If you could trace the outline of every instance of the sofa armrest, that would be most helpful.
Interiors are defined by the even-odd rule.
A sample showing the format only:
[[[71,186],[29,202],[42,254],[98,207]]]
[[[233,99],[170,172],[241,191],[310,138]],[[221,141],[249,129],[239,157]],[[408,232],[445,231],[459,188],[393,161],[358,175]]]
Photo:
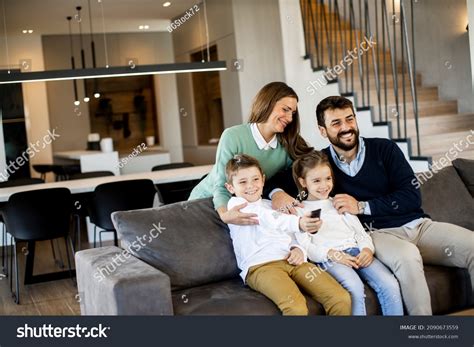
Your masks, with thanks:
[[[77,280],[81,311],[82,315],[173,315],[170,279],[168,275],[136,258],[122,249],[113,246],[90,249],[77,252],[75,256]]]

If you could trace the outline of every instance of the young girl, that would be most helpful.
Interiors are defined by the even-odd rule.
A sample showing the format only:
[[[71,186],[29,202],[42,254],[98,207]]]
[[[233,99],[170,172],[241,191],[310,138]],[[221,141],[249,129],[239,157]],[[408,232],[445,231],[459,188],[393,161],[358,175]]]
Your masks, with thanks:
[[[333,175],[330,163],[324,153],[315,151],[295,161],[293,165],[293,176],[299,189],[307,192],[307,198],[304,202],[304,211],[298,211],[303,213],[320,209],[320,226],[317,232],[313,233],[296,234],[297,241],[306,249],[309,260],[317,263],[342,284],[352,296],[352,315],[366,315],[364,285],[361,278],[365,280],[376,292],[384,315],[403,315],[403,305],[399,285],[395,277],[381,262],[374,258],[374,246],[370,237],[366,232],[356,216],[349,214],[339,214],[333,205],[332,200],[329,196],[333,188]]]

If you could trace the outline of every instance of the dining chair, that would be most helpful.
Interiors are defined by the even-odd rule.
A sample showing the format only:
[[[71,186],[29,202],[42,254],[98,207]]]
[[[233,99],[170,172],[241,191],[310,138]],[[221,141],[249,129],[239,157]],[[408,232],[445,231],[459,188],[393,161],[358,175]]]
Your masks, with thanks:
[[[75,196],[76,200],[74,203],[73,214],[74,220],[75,218],[76,228],[75,226],[76,231],[73,242],[76,246],[76,250],[81,250],[81,219],[85,219],[89,215],[88,212],[87,206],[89,203],[90,198],[90,194],[79,194],[81,195]],[[85,179],[103,177],[115,176],[113,172],[109,171],[93,171],[89,172],[82,173],[76,173],[69,176],[69,180]]]
[[[90,219],[94,226],[94,247],[96,247],[96,240],[97,228],[101,229],[99,232],[99,244],[102,245],[102,232],[114,232],[114,244],[118,247],[118,240],[117,233],[111,219],[111,213],[118,211],[123,211],[147,208],[153,207],[154,198],[157,193],[157,189],[151,180],[145,179],[138,180],[130,180],[107,183],[98,185],[95,189],[92,197],[88,206]]]
[[[2,272],[8,276],[8,264],[7,260],[5,256],[6,250],[7,237],[7,233],[4,222],[2,214],[2,210],[6,203],[0,203],[0,223],[2,223]],[[39,178],[22,178],[20,179],[14,179],[2,182],[0,182],[0,189],[5,188],[34,184],[39,184],[44,183],[44,180]]]
[[[160,193],[160,199],[163,204],[169,204],[181,201],[184,201],[188,199],[192,189],[196,186],[199,181],[197,180],[189,180],[187,181],[177,182],[157,184],[157,187]],[[153,167],[151,171],[157,171],[191,167],[195,166],[193,164],[186,162],[182,162],[180,163],[175,163],[160,165]]]
[[[66,245],[66,251],[69,270],[71,278],[73,277],[68,245],[71,247],[72,254],[74,254],[74,248],[69,234],[72,200],[71,192],[66,188],[50,188],[14,193],[10,197],[2,212],[8,232],[12,238],[12,248],[11,259],[14,258],[15,276],[15,291],[13,295],[17,304],[20,304],[19,276],[18,257],[17,246],[19,242],[32,242],[64,238]]]

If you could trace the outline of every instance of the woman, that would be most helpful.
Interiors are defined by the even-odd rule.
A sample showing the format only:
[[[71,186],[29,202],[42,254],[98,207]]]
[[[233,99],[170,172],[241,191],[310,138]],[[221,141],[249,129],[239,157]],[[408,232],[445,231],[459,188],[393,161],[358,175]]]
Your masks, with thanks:
[[[189,200],[209,197],[213,197],[214,206],[223,222],[241,225],[252,224],[258,224],[253,214],[239,212],[246,204],[237,206],[227,211],[227,203],[231,196],[225,187],[225,165],[234,155],[243,153],[255,157],[261,165],[267,180],[281,170],[290,167],[294,160],[312,150],[299,134],[300,129],[299,118],[297,107],[298,97],[294,90],[282,82],[273,82],[264,86],[258,93],[253,103],[248,123],[231,127],[225,130],[221,136],[217,150],[215,164],[208,176],[197,185],[191,193]]]

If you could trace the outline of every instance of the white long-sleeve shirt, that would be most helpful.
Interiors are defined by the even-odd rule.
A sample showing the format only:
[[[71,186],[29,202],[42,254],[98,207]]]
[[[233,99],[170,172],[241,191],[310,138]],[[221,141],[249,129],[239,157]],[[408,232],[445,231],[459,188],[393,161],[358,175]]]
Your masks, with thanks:
[[[321,208],[321,214],[322,226],[316,234],[302,233],[295,234],[296,238],[300,245],[304,247],[310,260],[316,262],[324,262],[328,260],[327,254],[330,249],[341,250],[349,248],[356,247],[360,249],[368,248],[374,252],[374,246],[371,238],[365,231],[359,220],[356,216],[347,213],[341,214],[334,208],[332,199],[325,200],[304,201],[304,208],[297,208],[299,216],[307,212]]]
[[[306,259],[306,250],[298,244],[295,238],[295,233],[300,233],[299,224],[299,216],[284,214],[271,209],[271,202],[267,200],[260,200],[250,203],[243,198],[233,197],[229,200],[227,207],[230,209],[237,205],[248,203],[248,205],[240,211],[246,213],[253,213],[257,215],[259,225],[239,225],[229,224],[230,234],[232,240],[238,266],[241,271],[240,275],[244,281],[250,267],[256,265],[278,260],[286,259],[292,248],[297,247],[301,249]]]

